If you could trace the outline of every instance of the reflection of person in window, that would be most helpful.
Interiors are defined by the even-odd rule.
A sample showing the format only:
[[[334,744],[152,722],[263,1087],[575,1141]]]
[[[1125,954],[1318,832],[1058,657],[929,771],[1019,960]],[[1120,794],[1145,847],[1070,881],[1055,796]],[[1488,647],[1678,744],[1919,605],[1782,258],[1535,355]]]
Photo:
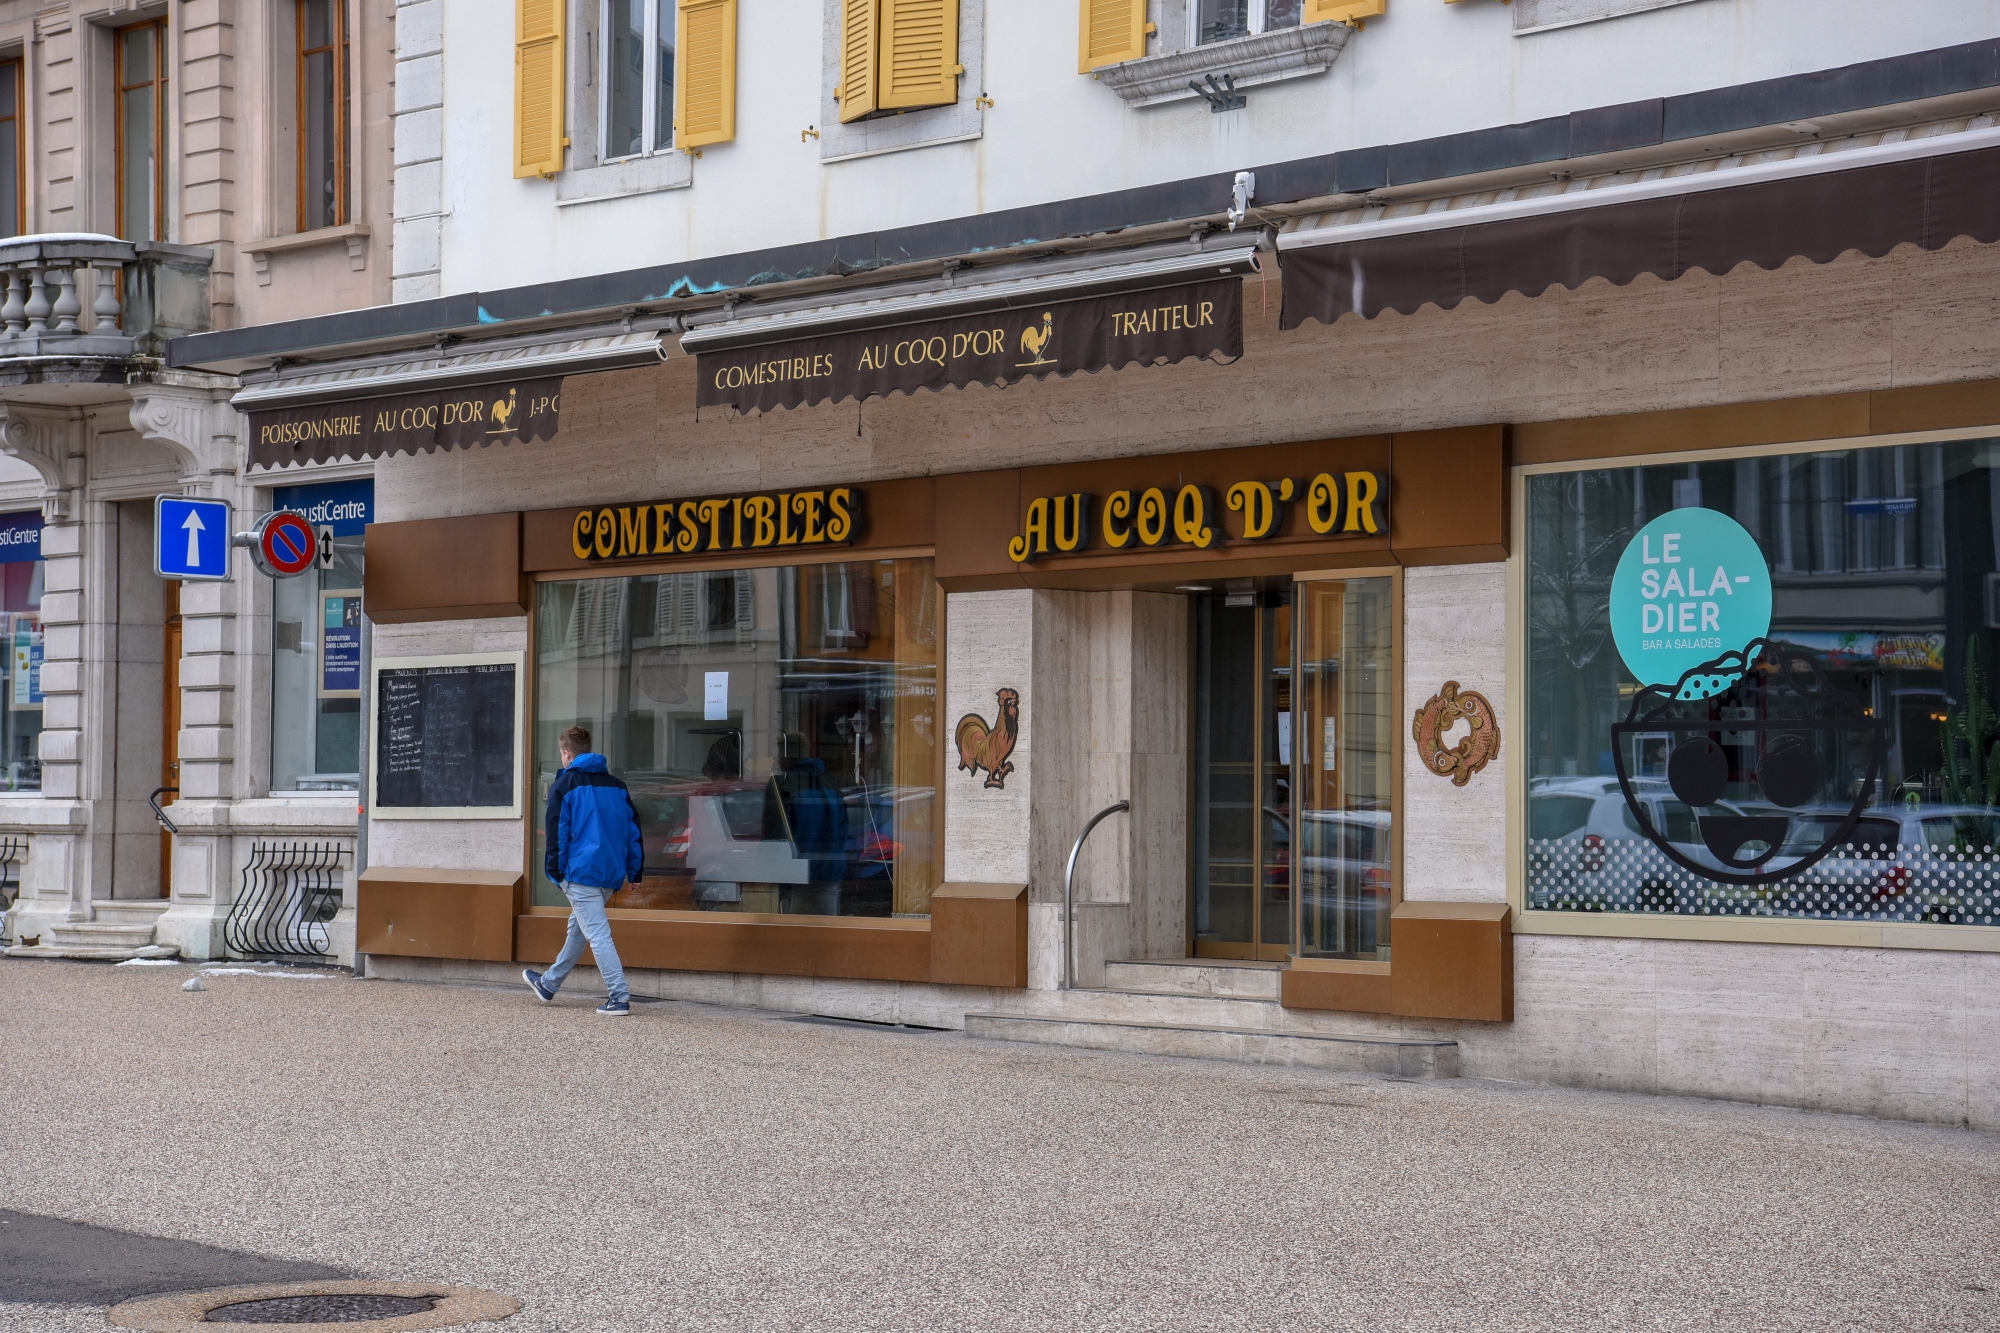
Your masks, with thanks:
[[[847,815],[841,793],[826,781],[824,762],[813,757],[790,762],[784,780],[785,805],[794,843],[794,855],[807,860],[809,884],[784,886],[780,893],[783,910],[794,913],[833,915],[839,912],[840,885],[846,876]]]
[[[735,779],[741,777],[741,747],[738,733],[732,730],[719,737],[710,747],[702,768],[703,775],[711,780]]]

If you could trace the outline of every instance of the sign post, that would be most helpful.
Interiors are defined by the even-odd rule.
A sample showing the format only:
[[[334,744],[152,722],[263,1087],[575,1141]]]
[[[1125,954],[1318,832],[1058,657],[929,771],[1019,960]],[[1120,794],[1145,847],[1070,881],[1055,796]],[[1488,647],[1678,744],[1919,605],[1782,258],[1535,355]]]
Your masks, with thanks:
[[[189,581],[224,581],[230,578],[231,506],[225,502],[189,496],[161,495],[156,498],[155,547],[155,570],[161,577]]]

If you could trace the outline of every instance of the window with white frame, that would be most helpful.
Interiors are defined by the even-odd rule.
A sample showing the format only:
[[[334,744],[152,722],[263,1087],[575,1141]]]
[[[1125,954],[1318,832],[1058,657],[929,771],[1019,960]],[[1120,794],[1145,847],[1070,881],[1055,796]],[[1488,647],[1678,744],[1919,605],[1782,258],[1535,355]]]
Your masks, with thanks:
[[[1193,0],[1188,6],[1190,45],[1202,45],[1300,26],[1303,0]]]
[[[674,107],[674,0],[601,0],[601,28],[599,86],[600,161],[619,161],[663,151],[671,148]]]

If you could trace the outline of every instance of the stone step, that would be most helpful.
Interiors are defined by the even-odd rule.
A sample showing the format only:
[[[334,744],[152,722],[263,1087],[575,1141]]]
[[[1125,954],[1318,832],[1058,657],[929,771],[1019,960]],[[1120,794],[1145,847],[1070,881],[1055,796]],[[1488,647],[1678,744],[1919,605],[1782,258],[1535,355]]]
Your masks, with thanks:
[[[116,962],[136,958],[170,958],[178,955],[178,947],[147,944],[141,947],[116,947],[81,945],[61,945],[45,943],[37,946],[10,945],[0,952],[10,958],[34,958]]]
[[[1115,960],[1106,962],[1106,988],[1117,991],[1272,1000],[1280,999],[1282,964],[1209,959],[1176,960]]]
[[[973,1037],[1135,1053],[1221,1060],[1250,1064],[1283,1065],[1421,1079],[1457,1077],[1458,1043],[1448,1039],[1370,1037],[1328,1033],[1182,1024],[1145,1023],[1006,1013],[967,1013],[964,1031]]]
[[[96,900],[92,903],[94,922],[99,923],[127,923],[149,927],[171,907],[171,900],[161,899]]]
[[[153,944],[155,929],[154,923],[99,922],[51,922],[42,929],[43,944],[65,947],[117,948],[140,948]]]
[[[1350,1015],[1310,1010],[1286,1010],[1278,1000],[1216,995],[1196,995],[1104,989],[1079,989],[1067,991],[1019,991],[1003,1007],[1006,1012],[1043,1017],[1281,1031],[1353,1032],[1356,1025]]]

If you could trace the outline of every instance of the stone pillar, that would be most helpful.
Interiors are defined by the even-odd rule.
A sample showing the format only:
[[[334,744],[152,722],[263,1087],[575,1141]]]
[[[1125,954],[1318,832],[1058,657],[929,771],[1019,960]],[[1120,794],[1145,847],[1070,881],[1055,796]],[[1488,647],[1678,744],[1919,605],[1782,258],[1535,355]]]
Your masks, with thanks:
[[[1132,801],[1131,812],[1112,816],[1093,834],[1078,865],[1076,951],[1078,985],[1099,985],[1106,958],[1185,956],[1186,816],[1187,613],[1185,599],[1160,594],[1009,591],[950,595],[947,610],[947,745],[968,714],[993,724],[1002,689],[1019,695],[1019,732],[1004,787],[989,787],[987,775],[961,772],[954,752],[946,762],[946,880],[1027,883],[1030,887],[1030,987],[1045,990],[1060,985],[1064,875],[1072,844],[1092,814],[1121,799]]]
[[[1403,758],[1403,897],[1410,901],[1507,901],[1508,858],[1495,850],[1507,848],[1506,747],[1514,743],[1506,689],[1507,595],[1504,563],[1410,568],[1404,574],[1404,705],[1396,733]],[[1413,715],[1448,681],[1456,681],[1462,690],[1477,691],[1492,703],[1502,736],[1501,755],[1462,789],[1426,769],[1409,738]],[[1445,742],[1453,745],[1464,736],[1463,723]]]
[[[394,178],[392,300],[398,302],[428,299],[441,294],[444,126],[442,52],[443,0],[398,0],[395,24]]]

